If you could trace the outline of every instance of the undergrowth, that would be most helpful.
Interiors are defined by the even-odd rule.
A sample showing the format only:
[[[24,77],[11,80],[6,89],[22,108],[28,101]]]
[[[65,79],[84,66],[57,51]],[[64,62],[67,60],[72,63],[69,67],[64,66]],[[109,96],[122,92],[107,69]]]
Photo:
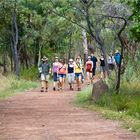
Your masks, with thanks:
[[[140,74],[139,76],[140,70],[139,72],[140,69],[137,69],[137,71],[134,70],[135,67],[130,67],[129,63],[124,74],[121,78],[122,78],[121,83],[120,93],[118,94],[114,91],[115,83],[115,74],[113,71],[111,77],[107,79],[104,82],[108,85],[109,89],[108,93],[105,93],[99,101],[95,103],[92,99],[92,95],[91,90],[92,92],[92,87],[89,87],[83,91],[79,94],[78,95],[75,101],[75,103],[79,106],[83,107],[96,111],[101,112],[105,118],[110,119],[116,120],[120,120],[124,122],[123,125],[126,129],[127,128],[132,131],[137,132],[137,133],[140,137]]]
[[[29,89],[36,88],[38,86],[37,82],[34,82],[21,79],[19,80],[16,79],[15,76],[11,75],[7,76],[7,77],[0,75],[0,86],[1,84],[0,89],[0,99],[4,99],[10,96],[16,95],[15,94]]]

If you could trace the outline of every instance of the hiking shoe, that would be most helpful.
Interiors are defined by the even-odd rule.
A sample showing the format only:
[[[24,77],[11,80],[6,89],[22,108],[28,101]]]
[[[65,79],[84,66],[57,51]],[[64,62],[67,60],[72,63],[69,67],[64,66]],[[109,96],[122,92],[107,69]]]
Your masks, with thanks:
[[[53,88],[54,92],[56,89],[54,86]]]
[[[41,88],[40,92],[44,92],[43,88],[42,90]]]
[[[72,92],[74,89],[75,88],[71,88]]]
[[[78,91],[81,91],[81,88],[78,88]]]

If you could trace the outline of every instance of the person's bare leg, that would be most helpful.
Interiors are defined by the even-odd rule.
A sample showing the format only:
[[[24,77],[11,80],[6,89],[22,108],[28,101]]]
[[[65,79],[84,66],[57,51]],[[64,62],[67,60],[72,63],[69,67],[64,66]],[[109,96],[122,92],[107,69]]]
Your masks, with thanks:
[[[62,89],[62,77],[60,77],[59,81],[60,89]]]
[[[46,81],[46,89],[45,87],[47,93],[48,89],[48,81]]]
[[[44,81],[41,81],[41,92],[44,92]]]
[[[81,89],[81,77],[79,77],[78,80],[78,91],[82,90]]]
[[[90,83],[90,81],[89,72],[87,72],[87,81],[89,85]]]
[[[93,83],[92,73],[89,73],[90,79],[90,84],[94,84]]]
[[[42,92],[46,90],[46,81],[44,80],[40,83],[42,83],[42,88],[41,92]]]

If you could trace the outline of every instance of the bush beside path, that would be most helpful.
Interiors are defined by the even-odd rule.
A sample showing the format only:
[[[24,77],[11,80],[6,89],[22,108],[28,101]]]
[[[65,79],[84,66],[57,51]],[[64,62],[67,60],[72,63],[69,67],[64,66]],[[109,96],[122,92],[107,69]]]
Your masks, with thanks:
[[[137,140],[134,134],[133,134],[127,130],[120,128],[120,124],[118,121],[106,120],[97,113],[73,106],[72,103],[76,95],[81,93],[77,93],[77,91],[70,91],[67,89],[61,92],[55,91],[55,92],[51,89],[46,93],[42,93],[38,89],[34,90],[25,92],[25,94],[21,94],[6,100],[0,102],[0,140],[95,140],[103,140],[101,139],[108,140]]]

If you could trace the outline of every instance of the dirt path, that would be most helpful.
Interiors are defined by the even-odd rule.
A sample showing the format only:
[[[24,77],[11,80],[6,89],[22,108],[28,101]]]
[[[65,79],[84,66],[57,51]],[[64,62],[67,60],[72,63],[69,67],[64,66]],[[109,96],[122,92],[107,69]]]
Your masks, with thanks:
[[[33,90],[24,94],[16,96],[4,101],[0,101],[0,140],[136,140],[135,136],[126,130],[119,128],[119,123],[103,119],[98,114],[93,112],[87,111],[83,109],[75,107],[71,104],[77,92],[73,92],[66,90],[60,93],[59,91],[54,92],[51,90],[47,93],[40,93],[39,90]]]

